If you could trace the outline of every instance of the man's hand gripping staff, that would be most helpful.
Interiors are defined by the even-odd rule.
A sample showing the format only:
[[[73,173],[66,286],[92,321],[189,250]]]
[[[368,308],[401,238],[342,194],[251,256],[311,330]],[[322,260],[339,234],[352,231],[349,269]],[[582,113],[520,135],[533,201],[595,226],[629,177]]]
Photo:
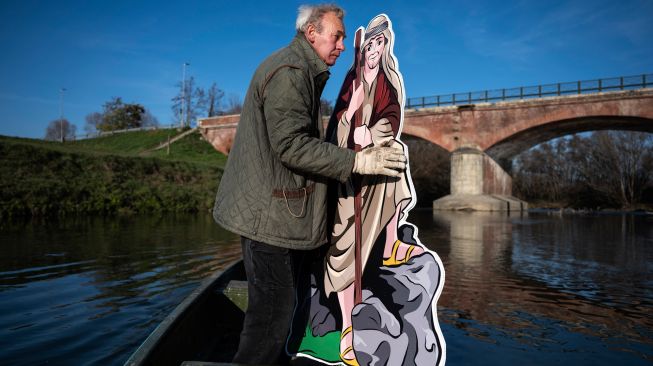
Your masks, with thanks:
[[[356,153],[353,171],[355,173],[367,175],[384,175],[393,177],[400,176],[405,169],[406,165],[406,159],[401,149],[389,146],[390,142],[368,148]]]

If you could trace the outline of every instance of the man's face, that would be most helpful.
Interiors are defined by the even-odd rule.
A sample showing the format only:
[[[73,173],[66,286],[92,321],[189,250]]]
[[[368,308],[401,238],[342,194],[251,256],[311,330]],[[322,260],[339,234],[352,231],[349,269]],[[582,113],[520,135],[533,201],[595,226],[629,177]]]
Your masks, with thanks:
[[[373,69],[377,67],[382,57],[385,45],[385,38],[382,34],[378,34],[366,43],[364,50],[365,54],[365,60],[366,64],[369,69]]]
[[[314,26],[310,25],[306,33],[307,38],[318,55],[327,65],[332,66],[335,64],[337,59],[344,50],[345,48],[344,44],[345,32],[343,22],[333,13],[330,12],[325,14],[321,20],[322,30],[319,34]]]

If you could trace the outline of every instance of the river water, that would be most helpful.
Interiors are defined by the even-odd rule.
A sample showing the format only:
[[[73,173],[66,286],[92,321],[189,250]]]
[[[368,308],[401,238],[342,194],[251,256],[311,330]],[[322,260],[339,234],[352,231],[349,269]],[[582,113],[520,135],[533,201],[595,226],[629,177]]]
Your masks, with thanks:
[[[653,359],[653,215],[559,215],[533,212],[521,215],[412,211],[409,218],[418,228],[421,241],[440,255],[446,270],[445,287],[438,304],[439,319],[447,345],[447,365],[547,365],[558,364],[589,365],[649,365]],[[156,326],[205,277],[240,257],[239,238],[219,228],[208,215],[190,216],[134,217],[116,219],[86,218],[6,224],[0,227],[0,365],[121,365]]]

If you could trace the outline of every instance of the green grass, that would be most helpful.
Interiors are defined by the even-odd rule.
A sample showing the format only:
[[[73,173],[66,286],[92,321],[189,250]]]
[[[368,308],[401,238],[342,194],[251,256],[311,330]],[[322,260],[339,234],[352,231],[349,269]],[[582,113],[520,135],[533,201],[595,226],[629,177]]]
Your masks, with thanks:
[[[169,134],[172,138],[181,132],[174,129],[159,129],[155,130],[128,132],[104,136],[96,138],[80,140],[63,144],[68,144],[70,148],[90,152],[105,152],[123,155],[134,155],[144,151],[155,147],[161,143],[166,141]]]
[[[104,214],[166,212],[193,212],[210,210],[226,158],[195,132],[172,144],[169,155],[166,149],[150,150],[168,139],[168,135],[180,133],[174,129],[123,133],[99,138],[61,143],[48,141],[0,136],[0,220],[12,217],[87,214]]]
[[[203,164],[211,166],[215,166],[224,167],[226,160],[226,156],[213,148],[213,146],[203,139],[200,133],[196,131],[180,140],[170,145],[169,153],[166,147],[153,151],[141,153],[141,155],[154,157],[167,160],[192,162],[198,164]]]

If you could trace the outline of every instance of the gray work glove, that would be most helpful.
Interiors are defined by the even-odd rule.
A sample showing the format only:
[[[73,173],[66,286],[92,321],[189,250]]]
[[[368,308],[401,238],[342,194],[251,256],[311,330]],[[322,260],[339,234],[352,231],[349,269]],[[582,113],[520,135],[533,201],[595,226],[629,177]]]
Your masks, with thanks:
[[[355,158],[353,172],[365,175],[382,175],[395,177],[400,176],[406,167],[406,159],[401,149],[382,145],[383,146],[376,146],[365,149],[355,154]]]

